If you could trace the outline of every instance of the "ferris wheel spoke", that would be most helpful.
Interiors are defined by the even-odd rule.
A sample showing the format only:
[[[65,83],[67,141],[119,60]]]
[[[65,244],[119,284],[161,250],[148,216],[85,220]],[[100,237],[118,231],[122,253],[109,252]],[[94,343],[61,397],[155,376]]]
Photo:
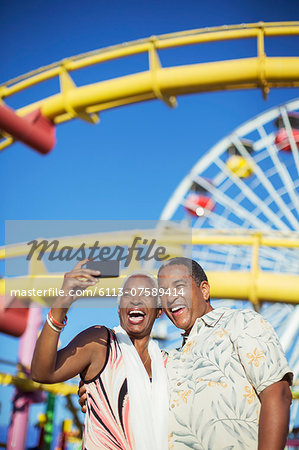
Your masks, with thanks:
[[[273,144],[274,138],[273,140],[272,135],[270,140],[264,138],[267,136],[264,127],[260,126],[258,130],[261,136],[267,143],[267,149],[271,158],[273,162],[273,166],[276,168],[279,175],[285,187],[286,192],[288,193],[289,197],[292,201],[297,212],[299,215],[299,200],[298,196],[295,191],[295,187],[291,177],[290,177],[289,173],[286,168],[281,162],[277,155],[277,152]]]
[[[288,322],[285,333],[280,337],[281,344],[285,351],[287,351],[292,343],[299,330],[299,309],[298,304],[294,312],[291,316],[289,316]]]
[[[205,189],[211,193],[213,197],[227,208],[232,211],[237,218],[241,217],[245,220],[250,218],[251,224],[261,229],[265,229],[265,224],[261,220],[254,216],[243,207],[221,191],[215,187],[205,179],[198,175],[195,179],[195,181],[202,185]]]
[[[262,184],[278,207],[283,211],[285,216],[288,220],[291,225],[297,230],[299,229],[299,225],[296,219],[287,207],[283,201],[277,194],[276,190],[271,183],[265,176],[264,173],[254,160],[254,158],[249,155],[242,143],[237,135],[232,136],[232,140],[234,144],[238,149],[241,154],[247,161],[250,166]],[[287,228],[285,225],[283,229]]]
[[[225,253],[219,252],[216,248],[202,249],[198,249],[193,251],[193,255],[198,257],[199,260],[204,261],[206,267],[208,271],[209,267],[209,264],[212,264],[215,269],[215,260],[217,265],[218,265],[220,270],[233,270],[233,266],[236,269],[237,266],[242,266],[246,271],[250,267],[252,258],[248,254],[232,250],[232,248],[228,246],[224,246]]]
[[[288,194],[288,190],[287,190],[286,186],[281,186],[277,191],[278,195],[283,196],[286,194]],[[287,206],[296,213],[297,211],[296,207],[293,202],[292,204],[291,201]],[[299,183],[293,183],[295,189],[297,190],[298,186],[296,185]]]
[[[294,307],[293,305],[283,304],[279,304],[275,303],[273,304],[266,304],[262,306],[261,311],[262,312],[264,317],[271,321],[275,326],[275,327],[281,329],[279,330],[284,330],[285,328],[285,319],[291,314],[289,313],[293,313]]]
[[[181,182],[175,190],[171,198],[167,203],[162,212],[160,218],[160,220],[168,220],[174,213],[177,207],[178,202],[181,202],[181,198],[183,197],[190,187],[193,178],[192,176],[192,172],[190,172]]]
[[[228,216],[230,212],[227,208],[222,214],[221,214],[216,211],[210,211],[209,214],[209,222],[212,227],[213,228],[218,229],[216,228],[228,229],[232,229],[237,227],[237,224],[233,221],[228,219]],[[267,228],[270,229],[270,227]]]
[[[297,269],[299,268],[295,258],[292,258],[293,255],[286,253],[280,253],[278,258],[278,251],[274,249],[263,247],[261,247],[260,252],[259,264],[262,269],[269,269],[273,268],[273,264],[277,264],[276,271],[280,271],[284,268],[289,271],[292,264],[292,260],[296,265]],[[209,246],[209,253],[215,260],[215,255],[224,254],[227,259],[232,258],[234,263],[239,260],[241,265],[242,265],[248,269],[250,269],[252,262],[252,248],[245,246],[228,246],[222,245],[217,248],[217,252],[214,246]],[[197,252],[202,250],[196,249]],[[218,263],[219,261],[218,257],[217,259]]]
[[[257,206],[258,208],[263,214],[265,216],[276,225],[278,229],[287,229],[287,226],[280,220],[277,217],[270,208],[266,206],[264,202],[247,186],[245,182],[238,177],[230,170],[227,167],[219,158],[216,163],[222,171],[222,172],[226,174],[228,178],[230,178],[234,183],[247,198],[251,200],[252,204]]]
[[[294,372],[294,378],[296,379],[299,374],[299,340],[298,337],[295,341],[294,350],[291,356],[290,361],[290,366],[295,369],[297,362],[297,374],[296,376]]]

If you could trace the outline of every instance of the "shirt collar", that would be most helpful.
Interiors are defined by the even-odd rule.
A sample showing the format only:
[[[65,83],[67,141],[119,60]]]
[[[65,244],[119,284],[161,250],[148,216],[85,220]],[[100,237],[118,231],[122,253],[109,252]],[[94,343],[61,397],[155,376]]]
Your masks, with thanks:
[[[207,326],[214,327],[225,313],[225,312],[229,310],[229,308],[222,307],[220,308],[214,309],[197,320],[202,320]]]
[[[230,310],[230,308],[224,307],[222,307],[214,309],[203,316],[196,319],[196,320],[189,334],[190,335],[182,334],[183,341],[182,346],[184,346],[188,339],[189,338],[194,336],[198,333],[200,328],[201,328],[203,323],[207,326],[212,327],[214,327],[225,313],[225,312]]]

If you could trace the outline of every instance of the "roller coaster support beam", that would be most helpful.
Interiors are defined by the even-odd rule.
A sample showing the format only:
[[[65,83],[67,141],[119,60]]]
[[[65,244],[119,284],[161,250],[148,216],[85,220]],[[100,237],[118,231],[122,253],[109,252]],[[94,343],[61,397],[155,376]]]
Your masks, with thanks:
[[[2,130],[13,137],[13,138],[22,142],[40,153],[45,154],[49,153],[56,143],[55,132],[55,127],[53,123],[41,113],[40,108],[35,110],[23,117],[18,116],[13,110],[6,105],[0,103],[0,130]]]
[[[8,433],[7,450],[18,450],[26,448],[26,440],[27,428],[29,413],[29,407],[33,400],[33,396],[25,392],[18,388],[16,388],[13,401],[13,409],[10,427]],[[28,322],[26,330],[21,339],[19,350],[19,360],[23,367],[29,368],[30,366],[36,340],[38,332],[42,324],[41,311],[39,307],[31,307],[30,309]]]

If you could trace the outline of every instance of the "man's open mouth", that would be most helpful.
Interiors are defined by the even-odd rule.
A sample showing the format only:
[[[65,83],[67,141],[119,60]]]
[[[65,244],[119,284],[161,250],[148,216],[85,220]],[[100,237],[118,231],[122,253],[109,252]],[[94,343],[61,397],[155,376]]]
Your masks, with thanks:
[[[133,324],[137,324],[142,323],[146,315],[144,311],[136,309],[133,309],[129,311],[128,316],[128,321]]]
[[[182,313],[185,308],[185,305],[177,305],[171,308],[170,309],[171,313],[175,316],[176,316]]]

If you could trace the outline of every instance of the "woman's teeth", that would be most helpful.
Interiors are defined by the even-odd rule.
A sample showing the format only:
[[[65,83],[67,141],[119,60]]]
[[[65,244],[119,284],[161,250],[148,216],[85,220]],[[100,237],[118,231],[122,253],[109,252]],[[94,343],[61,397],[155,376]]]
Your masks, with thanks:
[[[128,318],[130,323],[134,324],[138,324],[142,322],[144,320],[145,314],[143,311],[139,310],[133,310],[128,313]]]
[[[129,314],[130,317],[140,316],[140,315],[144,317],[145,315],[145,313],[143,311],[139,310],[132,310],[134,311],[130,311]]]

